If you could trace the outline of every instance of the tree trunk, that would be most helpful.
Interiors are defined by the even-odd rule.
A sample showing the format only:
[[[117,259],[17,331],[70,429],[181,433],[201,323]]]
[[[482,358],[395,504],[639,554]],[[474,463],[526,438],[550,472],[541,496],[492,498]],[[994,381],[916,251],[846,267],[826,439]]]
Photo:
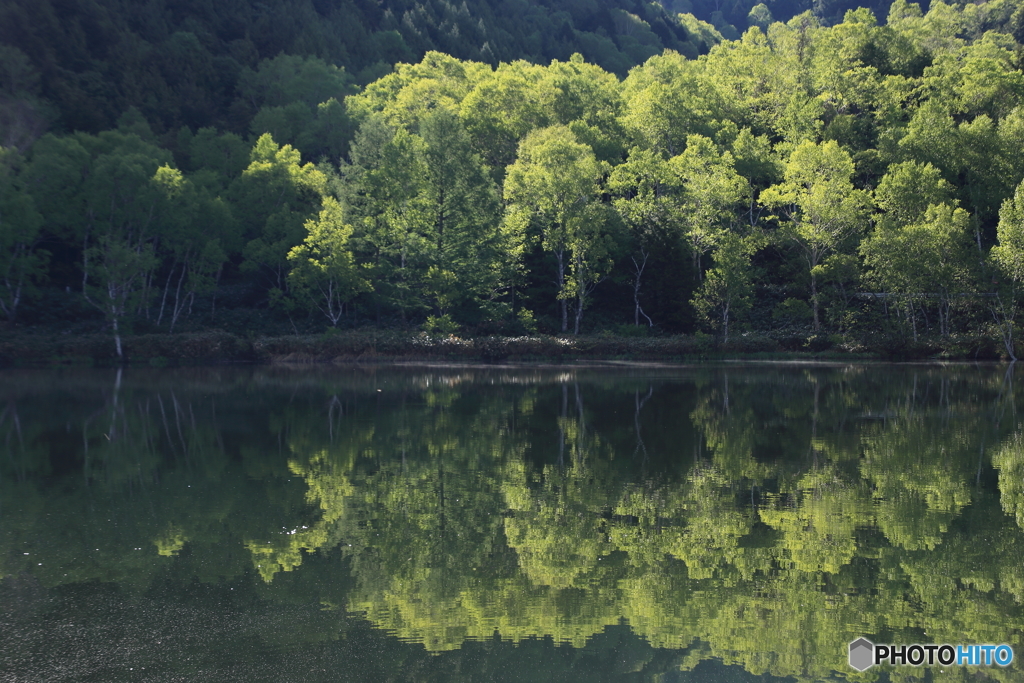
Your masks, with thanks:
[[[644,259],[639,264],[634,257],[630,257],[634,264],[634,270],[635,276],[633,289],[634,307],[634,322],[635,326],[639,327],[639,316],[642,315],[648,322],[649,327],[653,327],[653,322],[647,314],[643,310],[639,301],[639,292],[641,288],[641,278],[647,262],[649,254],[646,250],[641,249],[641,253]]]
[[[725,304],[723,307],[723,343],[728,343],[729,321],[729,305]]]
[[[179,280],[177,284],[173,307],[172,319],[169,328],[169,333],[173,333],[173,329],[180,314],[184,307],[184,303],[181,299],[181,289],[186,273],[186,264],[183,262]]]
[[[574,330],[574,335],[578,335],[584,308],[585,298],[584,290],[581,288],[577,301],[577,310],[575,311]]]
[[[820,329],[819,306],[818,293],[816,283],[816,278],[813,272],[813,268],[812,266],[811,277],[811,298],[813,314],[813,331],[817,333]]]
[[[112,321],[117,355],[119,359],[123,359],[123,354],[121,338],[119,331],[119,322],[118,317],[114,316]]]
[[[156,322],[156,325],[160,325],[162,321],[163,316],[171,279],[173,275],[174,265],[173,263],[170,269],[169,269],[167,278],[161,299],[161,302],[158,315]]]
[[[8,282],[6,285],[11,294],[11,301],[9,307],[0,297],[0,307],[7,316],[10,323],[14,323],[16,319],[17,308],[20,301],[24,278],[20,277],[16,285],[12,285]]]
[[[564,249],[557,249],[555,253],[557,261],[557,276],[558,294],[560,303],[561,321],[561,333],[567,332],[568,324],[568,319],[567,300],[561,296],[564,289],[565,278],[564,265]]]
[[[1005,349],[1013,362],[1017,360],[1015,353],[1013,335],[1013,319],[1015,316],[1015,305],[1008,310],[1006,306],[1002,303],[1002,299],[997,293],[995,306],[990,306],[990,310],[996,323],[1000,330]]]

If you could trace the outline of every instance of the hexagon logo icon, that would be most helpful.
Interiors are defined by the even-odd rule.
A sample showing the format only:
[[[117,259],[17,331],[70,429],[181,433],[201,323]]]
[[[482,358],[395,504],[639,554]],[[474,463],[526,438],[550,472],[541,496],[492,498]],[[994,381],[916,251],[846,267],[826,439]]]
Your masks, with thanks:
[[[874,644],[866,639],[862,637],[850,643],[849,644],[849,665],[858,671],[864,671],[874,665]]]

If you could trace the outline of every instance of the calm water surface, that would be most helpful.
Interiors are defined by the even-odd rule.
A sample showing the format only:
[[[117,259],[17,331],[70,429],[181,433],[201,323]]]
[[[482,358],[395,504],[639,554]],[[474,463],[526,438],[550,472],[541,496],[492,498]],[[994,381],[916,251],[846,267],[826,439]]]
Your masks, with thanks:
[[[0,372],[0,681],[698,681],[890,681],[880,666],[858,675],[847,664],[847,643],[862,636],[881,643],[1011,644],[1019,657],[1010,667],[905,667],[891,681],[1024,681],[1024,428],[1016,409],[1024,380],[1002,366],[933,366],[740,364],[705,367],[408,367],[17,371]]]

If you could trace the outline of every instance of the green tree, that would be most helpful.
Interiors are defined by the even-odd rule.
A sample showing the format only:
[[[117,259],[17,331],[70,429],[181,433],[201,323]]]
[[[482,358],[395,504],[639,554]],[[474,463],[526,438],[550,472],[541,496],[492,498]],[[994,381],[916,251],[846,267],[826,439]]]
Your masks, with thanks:
[[[430,222],[422,228],[430,242],[432,267],[450,273],[456,287],[427,288],[433,291],[437,308],[449,308],[467,299],[477,305],[495,298],[501,289],[509,285],[504,259],[514,257],[511,253],[502,254],[501,235],[499,231],[500,215],[499,197],[497,188],[471,147],[471,141],[457,116],[448,110],[438,110],[425,116],[420,122],[421,154],[424,172],[422,189],[425,218]],[[449,295],[441,294],[442,289],[449,290]],[[446,299],[443,306],[438,296]]]
[[[925,214],[929,206],[953,202],[952,187],[942,176],[940,170],[931,164],[909,161],[891,165],[875,190],[875,200],[879,209],[885,212],[880,221],[900,226],[907,225],[920,220]]]
[[[517,61],[507,64],[501,64],[494,72],[483,77],[460,102],[460,117],[473,141],[475,150],[497,175],[515,161],[518,145],[532,130],[553,124],[555,113],[552,109],[553,102],[546,101],[552,96],[541,87],[543,80],[551,78],[542,67],[522,61]]]
[[[0,147],[0,309],[12,323],[16,320],[19,307],[26,295],[34,291],[35,285],[45,277],[49,254],[38,247],[41,236],[42,217],[36,209],[32,199],[19,184],[16,175],[19,159],[15,151]]]
[[[283,107],[295,102],[300,102],[310,109],[333,98],[340,99],[353,92],[351,79],[344,69],[327,63],[320,58],[281,53],[272,58],[262,60],[256,69],[245,68],[239,76],[238,87],[239,95],[255,110],[265,106],[274,107]]]
[[[121,326],[126,314],[147,303],[144,285],[158,263],[151,243],[110,232],[99,233],[95,244],[86,249],[84,255],[85,272],[91,274],[98,284],[93,286],[86,279],[83,284],[86,299],[104,313],[113,330],[117,355],[122,358]]]
[[[303,241],[305,233],[305,221],[315,214],[326,191],[326,176],[311,163],[302,164],[300,152],[289,145],[279,146],[270,134],[263,134],[252,148],[249,167],[231,184],[230,195],[238,212],[237,217],[244,230],[243,269],[259,274],[268,288],[282,292],[287,288],[288,251]]]
[[[972,119],[983,114],[994,120],[999,120],[1020,104],[1024,91],[1024,76],[1015,66],[1015,42],[1012,37],[1002,33],[988,32],[981,39],[954,52],[937,55],[933,64],[925,69],[921,82],[921,89],[932,99],[942,102],[954,113]]]
[[[750,10],[747,16],[747,22],[749,26],[756,26],[765,32],[768,27],[773,21],[772,15],[768,7],[763,3],[759,3]]]
[[[195,183],[177,170],[165,167],[158,170],[158,178],[163,194],[159,211],[161,218],[155,240],[156,255],[167,273],[155,323],[161,325],[166,311],[170,321],[167,329],[172,332],[183,313],[190,314],[197,294],[212,292],[223,266],[228,259],[226,248],[235,246],[235,226],[229,204],[218,196],[212,196],[209,189]]]
[[[793,38],[793,30],[780,22],[770,27],[771,39],[759,29],[748,30],[739,41],[722,42],[705,57],[704,78],[714,90],[728,115],[728,120],[735,121],[740,128],[750,128],[755,136],[766,135],[793,141],[800,131],[813,130],[815,123],[807,88],[804,82],[806,78],[798,50],[787,49]],[[791,111],[804,111],[809,115],[807,120],[792,121]]]
[[[607,189],[618,196],[613,200],[613,205],[630,232],[634,247],[630,256],[633,266],[633,280],[634,324],[639,327],[641,314],[653,326],[653,322],[643,310],[640,300],[643,278],[654,245],[669,235],[678,231],[679,207],[678,177],[670,171],[668,163],[657,152],[637,147],[633,147],[626,162],[613,167],[607,182]]]
[[[579,143],[570,129],[564,126],[553,126],[532,132],[520,144],[518,160],[508,169],[503,193],[507,204],[507,221],[519,226],[523,233],[531,223],[539,227],[543,248],[554,255],[556,262],[556,281],[561,314],[561,332],[568,330],[568,300],[576,298],[574,330],[577,334],[587,298],[607,267],[605,240],[597,194],[603,169],[589,146]]]
[[[404,128],[409,131],[415,131],[419,122],[424,116],[437,109],[459,110],[475,87],[492,74],[491,66],[482,63],[462,61],[447,54],[429,51],[418,64],[398,64],[393,72],[368,85],[362,92],[346,99],[346,107],[352,117],[361,125],[373,115],[380,115],[387,125]],[[470,129],[470,117],[463,117],[465,123]]]
[[[905,309],[916,341],[917,337],[917,308],[930,298],[937,300],[939,331],[944,336],[949,336],[951,329],[950,315],[955,298],[968,292],[972,284],[970,260],[969,214],[948,204],[930,205],[922,218],[911,225],[899,227],[883,223],[861,244],[861,251],[871,272],[870,277],[888,292],[894,294]]]
[[[34,145],[22,175],[24,185],[42,216],[47,231],[67,244],[81,244],[87,233],[86,208],[86,196],[83,186],[92,164],[92,155],[86,147],[90,140],[82,135],[61,137],[47,133]]]
[[[109,131],[96,137],[84,136],[79,138],[94,156],[79,190],[84,198],[84,229],[82,265],[83,290],[86,300],[103,312],[113,329],[118,357],[122,357],[121,326],[127,315],[141,313],[148,305],[152,294],[151,277],[159,262],[154,243],[166,216],[165,210],[181,174],[169,165],[171,155],[143,141],[138,135]]]
[[[545,112],[550,112],[554,122],[570,126],[579,141],[592,146],[598,159],[612,163],[621,159],[625,135],[620,119],[623,103],[620,83],[616,77],[594,64],[587,64],[579,53],[572,55],[567,63],[555,60],[547,67],[538,85],[543,101]]]
[[[367,264],[378,317],[382,306],[395,308],[403,316],[429,307],[419,295],[420,277],[429,266],[436,239],[430,240],[424,230],[438,217],[431,214],[424,187],[426,173],[421,140],[404,129],[390,126],[382,116],[371,116],[364,121],[356,135],[350,151],[351,163],[341,168],[345,183],[346,207],[354,228],[353,247],[359,261]]]
[[[1017,187],[1013,196],[1006,199],[1001,208],[998,229],[998,243],[991,251],[992,257],[1000,267],[1005,275],[1015,282],[1024,282],[1024,180]]]
[[[965,41],[960,37],[963,25],[963,19],[958,7],[941,2],[929,2],[929,11],[923,15],[920,6],[916,3],[909,3],[904,0],[897,0],[890,8],[887,23],[922,49],[937,55],[956,52],[963,46]]]
[[[251,161],[251,147],[240,137],[232,133],[219,133],[215,128],[202,128],[193,136],[189,134],[182,137],[179,152],[183,157],[187,156],[187,163],[183,162],[183,170],[196,172],[201,170],[208,174],[213,174],[217,181],[217,189],[221,191],[242,174]]]
[[[809,270],[814,331],[820,330],[818,279],[821,264],[826,256],[841,249],[848,239],[865,228],[871,201],[868,193],[854,188],[852,181],[854,166],[850,155],[832,140],[819,144],[807,141],[799,145],[792,153],[786,165],[784,182],[766,189],[760,196],[761,204],[779,209],[785,221],[781,227],[781,238],[797,246]]]
[[[750,306],[750,298],[753,291],[754,276],[750,263],[751,256],[761,244],[757,236],[743,237],[732,232],[725,232],[718,238],[714,254],[714,267],[707,272],[703,282],[692,303],[701,315],[715,327],[722,329],[723,341],[728,342],[730,321]]]
[[[622,85],[624,104],[622,123],[633,141],[640,146],[653,149],[667,156],[673,156],[683,153],[689,135],[711,133],[711,122],[722,115],[720,98],[707,79],[701,77],[702,63],[687,59],[680,54],[669,52],[651,58],[640,67],[632,70]]]
[[[344,223],[342,207],[336,199],[325,196],[319,218],[306,221],[307,235],[302,244],[291,249],[287,255],[292,268],[288,276],[291,291],[305,299],[328,318],[332,326],[336,326],[344,314],[346,305],[354,296],[371,289],[354,260],[349,243],[353,228]]]
[[[669,160],[669,167],[677,177],[681,192],[679,214],[685,237],[691,248],[694,262],[694,277],[699,280],[702,276],[702,256],[714,247],[735,216],[735,210],[747,192],[747,182],[735,172],[733,156],[728,152],[721,153],[709,138],[698,135],[691,135],[686,138],[686,150],[681,154]]]
[[[1017,187],[1013,197],[1007,198],[1001,207],[997,233],[998,243],[990,250],[990,258],[1001,277],[1009,286],[997,287],[997,301],[993,313],[1002,335],[1007,351],[1012,359],[1016,359],[1014,335],[1019,287],[1024,280],[1024,180]]]

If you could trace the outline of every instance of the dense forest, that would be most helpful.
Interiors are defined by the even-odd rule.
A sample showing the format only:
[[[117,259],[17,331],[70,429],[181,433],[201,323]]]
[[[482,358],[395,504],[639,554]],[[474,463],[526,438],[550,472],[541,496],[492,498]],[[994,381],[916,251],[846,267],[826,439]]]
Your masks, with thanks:
[[[1024,74],[1021,70],[1024,4],[1001,0],[978,4],[908,4],[852,9],[829,2],[752,4],[589,2],[424,4],[280,0],[259,4],[156,1],[142,5],[99,1],[0,4],[0,308],[11,324],[66,333],[110,329],[120,351],[122,334],[219,328],[258,334],[374,325],[461,335],[542,332],[713,333],[725,340],[740,333],[803,329],[808,335],[852,339],[884,333],[905,338],[988,335],[1014,356],[1014,327],[1024,292]]]

